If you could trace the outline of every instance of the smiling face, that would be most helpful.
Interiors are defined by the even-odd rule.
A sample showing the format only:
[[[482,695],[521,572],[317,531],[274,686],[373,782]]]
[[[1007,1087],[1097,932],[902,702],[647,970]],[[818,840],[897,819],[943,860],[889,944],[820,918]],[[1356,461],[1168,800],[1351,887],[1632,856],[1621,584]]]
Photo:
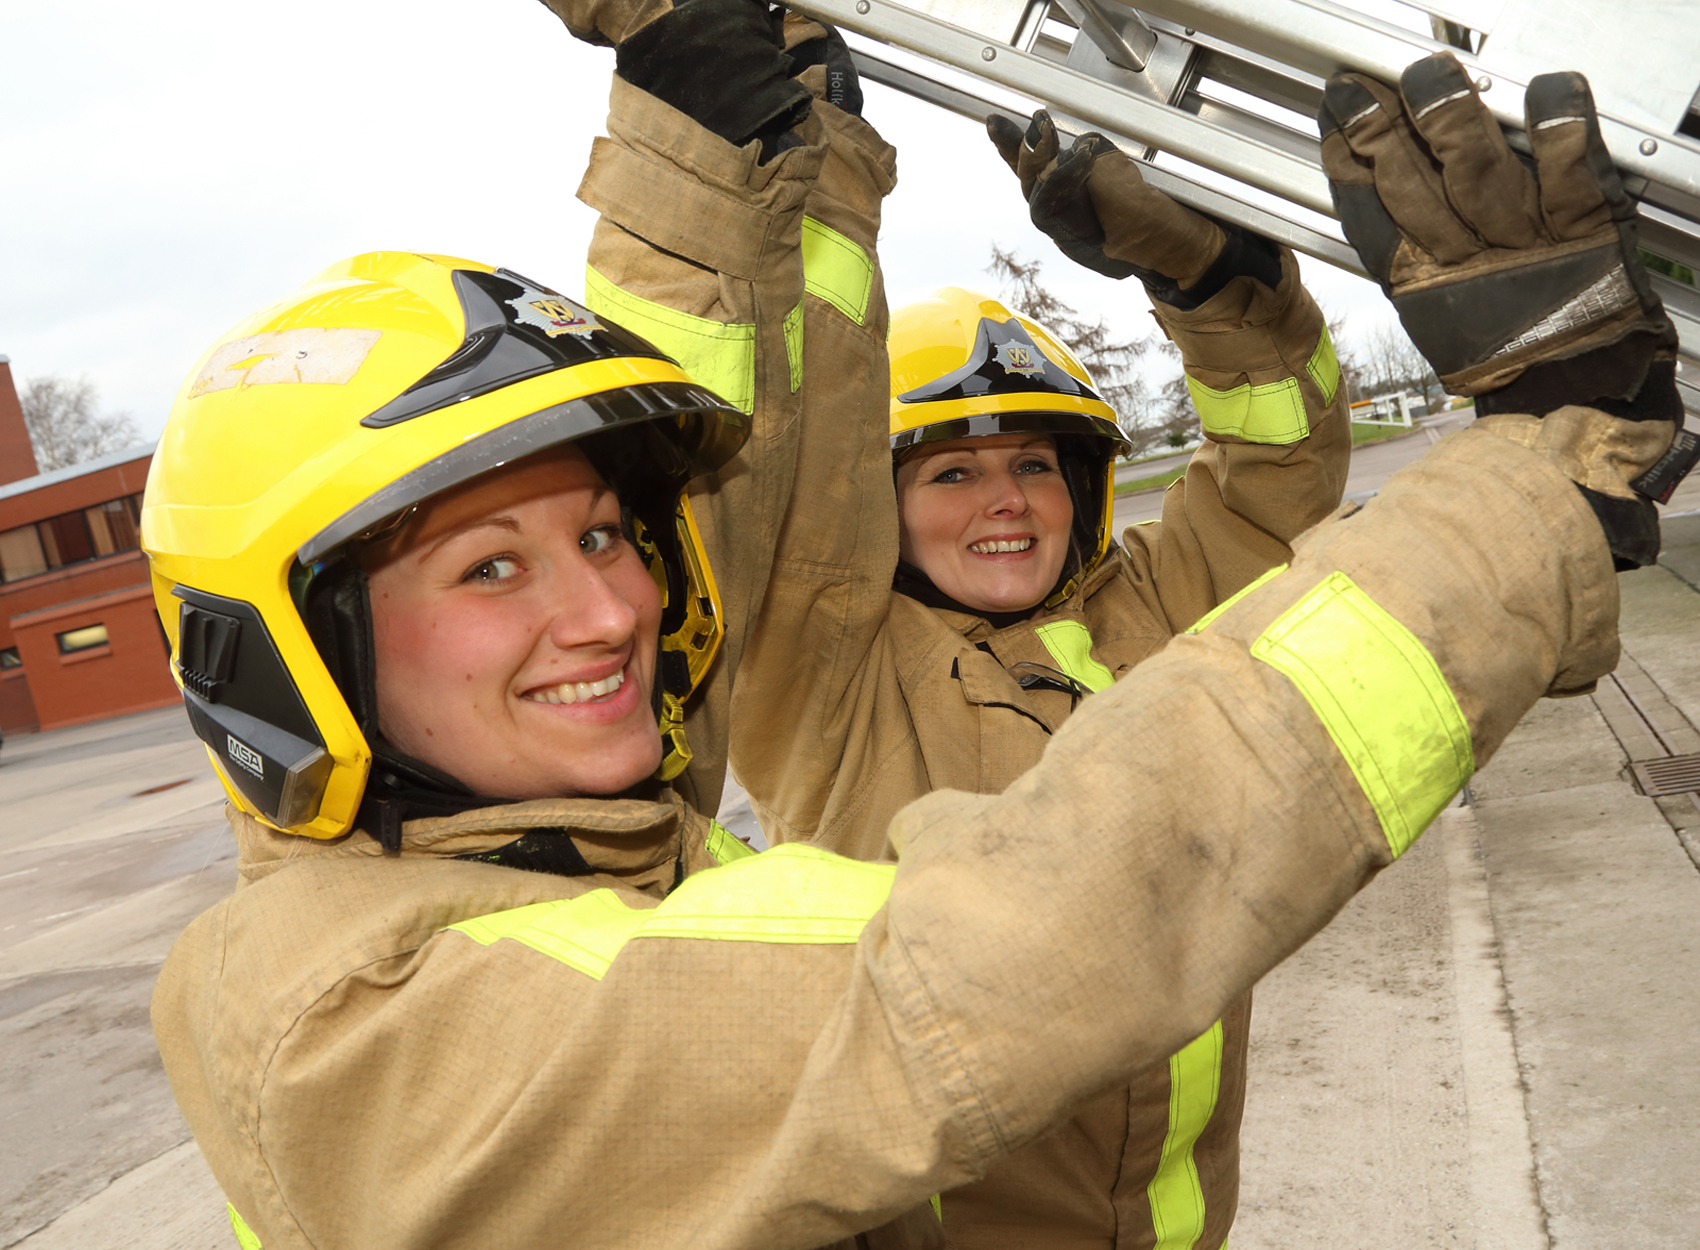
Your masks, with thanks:
[[[941,591],[977,612],[1005,613],[1037,608],[1059,579],[1068,553],[1073,507],[1052,440],[1044,435],[1016,433],[985,436],[923,446],[900,465],[897,475],[901,557],[925,573]]]
[[[620,503],[581,453],[569,447],[520,461],[429,501],[405,529],[367,562],[373,618],[380,729],[393,746],[456,777],[479,795],[520,799],[618,793],[655,772],[663,751],[651,705],[661,609],[660,595],[641,558],[621,530]]]

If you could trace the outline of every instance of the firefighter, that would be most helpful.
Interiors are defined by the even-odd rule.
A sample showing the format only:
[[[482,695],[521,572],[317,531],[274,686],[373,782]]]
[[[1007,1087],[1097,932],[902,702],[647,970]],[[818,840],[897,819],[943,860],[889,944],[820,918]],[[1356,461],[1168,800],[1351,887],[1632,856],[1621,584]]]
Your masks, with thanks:
[[[1291,542],[1340,504],[1351,450],[1346,401],[1326,324],[1289,251],[1238,227],[1204,218],[1145,186],[1132,161],[1100,136],[1086,135],[1065,152],[1043,110],[1024,134],[999,117],[989,127],[1040,223],[1070,256],[1111,277],[1140,276],[1159,324],[1180,350],[1207,441],[1165,499],[1162,521],[1112,537],[1114,463],[1130,447],[1081,361],[1046,328],[987,297],[953,287],[893,312],[888,333],[889,400],[876,372],[851,382],[831,366],[803,376],[804,421],[839,430],[847,463],[869,474],[858,498],[870,532],[890,523],[885,482],[895,477],[897,546],[856,572],[891,587],[882,597],[870,585],[854,616],[821,629],[810,618],[843,567],[820,558],[857,506],[830,487],[794,506],[761,629],[784,643],[754,651],[740,678],[748,694],[732,724],[732,762],[773,842],[801,841],[866,860],[883,857],[887,823],[906,804],[935,789],[999,794],[1032,765],[1083,698],[1124,675],[1223,600],[1291,557]],[[1222,1244],[1234,1217],[1251,1003],[1244,999],[1180,1052],[1092,1102],[1041,1142],[999,1164],[983,1181],[941,1198],[947,1233],[961,1247]],[[851,411],[870,421],[860,441],[843,428]],[[862,563],[871,541],[843,563]]]
[[[171,1084],[249,1247],[655,1245],[798,1247],[942,1245],[930,1196],[959,1186],[1099,1092],[1181,1048],[1393,859],[1541,693],[1585,686],[1615,658],[1615,584],[1601,522],[1574,487],[1577,476],[1619,499],[1671,431],[1583,409],[1518,441],[1487,430],[1452,441],[1355,516],[1328,520],[1296,545],[1291,566],[1081,709],[1041,764],[1002,796],[930,795],[893,823],[902,865],[865,864],[802,845],[750,856],[668,782],[713,760],[729,664],[768,643],[743,633],[772,593],[761,561],[826,447],[785,401],[814,356],[808,317],[760,314],[808,307],[804,208],[868,229],[888,154],[862,123],[825,104],[793,112],[783,132],[715,131],[643,84],[627,53],[583,194],[605,210],[593,250],[594,311],[519,275],[453,259],[387,254],[349,261],[230,332],[196,367],[174,406],[149,488],[144,534],[187,703],[231,794],[243,884],[178,940],[155,991],[155,1025]],[[677,333],[750,343],[707,388],[618,327],[614,303]],[[1318,716],[1328,701],[1406,709],[1404,721]],[[1193,786],[1191,776],[1231,768],[1241,788]],[[701,237],[679,228],[701,213],[724,226]],[[868,268],[867,311],[880,321],[877,271]],[[671,48],[663,13],[647,56]],[[745,427],[763,454],[731,456]],[[655,738],[631,732],[649,706]]]

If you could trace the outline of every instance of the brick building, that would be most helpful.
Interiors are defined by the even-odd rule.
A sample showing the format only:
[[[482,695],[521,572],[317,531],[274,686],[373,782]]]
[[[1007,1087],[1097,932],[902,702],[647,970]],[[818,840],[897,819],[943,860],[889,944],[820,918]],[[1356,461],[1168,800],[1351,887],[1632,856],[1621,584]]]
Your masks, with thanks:
[[[169,673],[165,639],[154,612],[146,560],[138,546],[139,507],[154,446],[148,444],[65,469],[40,474],[27,433],[7,358],[0,355],[0,734],[63,726],[175,703],[179,697]]]

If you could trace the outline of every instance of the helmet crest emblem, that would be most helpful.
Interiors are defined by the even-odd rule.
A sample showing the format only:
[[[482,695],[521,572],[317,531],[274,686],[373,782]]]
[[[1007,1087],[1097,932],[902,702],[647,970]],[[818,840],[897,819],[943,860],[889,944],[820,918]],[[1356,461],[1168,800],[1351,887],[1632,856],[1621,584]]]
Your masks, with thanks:
[[[1044,358],[1032,345],[1015,340],[996,345],[995,359],[1009,372],[1030,376],[1044,373],[1046,366]]]
[[[564,334],[585,335],[603,328],[589,310],[553,292],[527,286],[517,296],[504,302],[514,309],[514,320],[518,323],[532,326],[542,330],[551,338]]]

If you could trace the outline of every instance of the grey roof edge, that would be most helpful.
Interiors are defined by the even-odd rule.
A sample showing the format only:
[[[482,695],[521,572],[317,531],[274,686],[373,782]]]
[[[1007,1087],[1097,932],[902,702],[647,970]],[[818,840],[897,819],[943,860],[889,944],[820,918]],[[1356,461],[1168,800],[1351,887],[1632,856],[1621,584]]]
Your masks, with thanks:
[[[153,439],[105,456],[9,483],[0,486],[0,500],[14,497],[132,461],[151,454],[157,449],[158,439]]]

